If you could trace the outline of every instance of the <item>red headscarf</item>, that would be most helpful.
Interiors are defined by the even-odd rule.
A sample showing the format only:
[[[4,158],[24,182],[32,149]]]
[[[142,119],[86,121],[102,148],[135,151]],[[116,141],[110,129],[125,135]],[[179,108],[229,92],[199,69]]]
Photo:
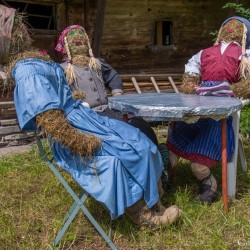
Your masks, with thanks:
[[[56,45],[55,50],[61,53],[67,53],[65,49],[65,44],[64,39],[68,32],[73,29],[81,29],[85,32],[84,28],[82,26],[78,25],[71,25],[64,29],[62,33],[61,33],[57,43],[57,47]]]

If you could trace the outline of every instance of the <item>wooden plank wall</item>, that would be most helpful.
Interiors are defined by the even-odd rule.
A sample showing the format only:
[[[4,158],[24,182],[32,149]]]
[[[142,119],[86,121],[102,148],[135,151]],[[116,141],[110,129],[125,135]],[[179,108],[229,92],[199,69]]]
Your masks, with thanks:
[[[91,43],[93,43],[94,29],[96,14],[97,0],[92,1],[90,0],[73,0],[69,1],[59,0],[55,0],[51,1],[47,0],[35,0],[32,2],[42,3],[46,3],[50,2],[56,4],[56,11],[57,15],[56,16],[57,30],[54,32],[46,32],[46,30],[40,31],[42,30],[32,30],[33,38],[37,47],[42,49],[46,49],[48,53],[52,58],[55,62],[61,62],[62,58],[62,55],[54,50],[58,39],[60,34],[66,27],[70,25],[77,24],[83,26],[89,35]],[[23,0],[16,0],[19,1]]]
[[[222,6],[229,0],[142,0],[138,1],[130,0],[107,0],[101,55],[111,64],[116,68],[119,73],[145,73],[149,72],[158,73],[175,73],[183,72],[185,64],[190,57],[202,49],[212,45],[212,36],[208,33],[218,29],[222,22],[227,16],[233,14],[227,9],[222,10]],[[173,45],[167,46],[154,46],[155,25],[155,21],[168,20],[173,21]],[[239,3],[244,3],[246,7],[250,7],[250,0],[244,0]]]
[[[26,144],[34,140],[34,133],[21,131],[19,127],[13,100],[13,90],[7,90],[7,92],[1,100],[0,103],[0,147],[16,145],[21,145]],[[181,84],[181,74],[127,74],[125,75],[121,75],[122,80],[124,84],[124,90],[125,94],[137,93],[136,89],[132,81],[132,77],[135,77],[138,84],[140,88],[142,93],[151,92],[156,92],[154,86],[150,77],[154,77],[155,81],[156,81],[159,88],[162,93],[175,92],[169,81],[169,77],[172,77],[177,87]]]
[[[225,18],[233,14],[227,9],[222,9],[222,6],[229,1],[227,0],[142,0],[138,1],[132,0],[107,0],[105,15],[101,54],[120,74],[137,73],[178,73],[183,72],[185,64],[189,58],[200,50],[213,44],[212,36],[208,34],[212,31],[217,30]],[[60,54],[54,51],[59,34],[67,26],[73,24],[79,24],[84,26],[90,38],[91,43],[93,44],[94,30],[97,4],[98,0],[73,0],[69,1],[59,0],[33,0],[32,3],[52,3],[56,4],[57,19],[57,30],[52,34],[45,34],[47,32],[33,31],[35,44],[42,49],[47,49],[49,53],[55,61],[60,62],[62,58]],[[166,20],[173,22],[173,44],[168,46],[158,46],[154,44],[155,30],[155,22]],[[239,2],[250,8],[250,4],[249,0],[242,0]],[[22,2],[25,0],[15,0]]]
[[[12,146],[21,145],[29,143],[34,140],[34,133],[32,132],[26,133],[28,132],[21,131],[19,126],[13,101],[1,101],[0,104],[0,147],[7,146]]]
[[[146,74],[150,73],[154,74],[181,74],[184,70],[184,66],[188,59],[200,50],[204,48],[212,45],[212,37],[209,32],[217,30],[225,18],[232,15],[229,10],[221,10],[222,6],[229,0],[139,0],[107,0],[105,15],[101,54],[120,74]],[[73,0],[69,1],[59,0],[33,0],[32,3],[52,3],[56,4],[57,19],[57,30],[49,33],[45,31],[33,31],[35,43],[39,48],[46,49],[55,61],[61,62],[62,56],[54,51],[58,37],[62,30],[69,25],[74,24],[79,24],[84,26],[89,36],[91,43],[93,44],[96,10],[98,0]],[[17,125],[16,117],[13,107],[9,107],[10,103],[5,103],[13,100],[13,96],[2,95],[0,98],[0,131],[0,142],[7,141],[3,137],[12,134],[17,135],[20,131],[15,131]],[[168,46],[160,46],[154,45],[155,27],[156,21],[170,20],[173,24],[173,44]],[[249,0],[242,0],[239,2],[250,8],[250,4]],[[129,90],[131,82],[126,83]],[[9,125],[10,129],[5,128]]]

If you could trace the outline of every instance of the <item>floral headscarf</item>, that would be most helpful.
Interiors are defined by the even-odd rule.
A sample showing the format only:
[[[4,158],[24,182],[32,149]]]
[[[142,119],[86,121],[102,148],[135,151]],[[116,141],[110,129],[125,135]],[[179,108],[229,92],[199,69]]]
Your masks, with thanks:
[[[70,30],[75,29],[80,29],[85,33],[85,37],[86,37],[89,55],[90,56],[89,63],[89,67],[95,71],[96,71],[98,77],[102,80],[101,73],[101,65],[100,61],[96,58],[94,57],[90,44],[89,39],[83,27],[79,25],[71,25],[64,29],[60,36],[58,40],[57,47],[56,45],[55,50],[61,53],[68,54],[69,61],[68,62],[68,66],[66,70],[65,70],[67,81],[68,79],[69,84],[71,84],[74,82],[76,82],[76,73],[74,68],[72,65],[72,59],[69,51],[67,51],[67,46],[65,43],[65,38]]]
[[[61,33],[57,43],[57,47],[56,45],[55,50],[61,53],[67,53],[65,46],[65,42],[64,39],[69,31],[73,29],[81,29],[85,32],[84,28],[82,26],[78,25],[71,25],[64,29],[62,33]]]

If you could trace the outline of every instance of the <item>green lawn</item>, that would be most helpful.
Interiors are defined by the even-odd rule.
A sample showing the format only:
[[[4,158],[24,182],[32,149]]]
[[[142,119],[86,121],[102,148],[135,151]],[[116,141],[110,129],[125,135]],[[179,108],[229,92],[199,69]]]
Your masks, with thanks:
[[[82,213],[79,214],[62,240],[58,248],[51,247],[52,242],[62,222],[65,213],[69,208],[73,201],[40,158],[35,145],[33,150],[29,153],[0,158],[0,250],[5,249],[25,249],[32,250],[43,249],[108,249],[105,243],[99,235],[92,227]],[[162,200],[164,205],[177,204],[183,211],[183,217],[176,223],[165,229],[140,231],[125,215],[114,221],[114,241],[118,249],[193,249],[250,249],[250,171],[244,176],[239,167],[238,172],[238,188],[236,200],[232,202],[228,213],[223,212],[223,205],[221,200],[210,206],[204,205],[195,199],[198,192],[197,182],[192,175],[188,163],[183,161],[176,168],[175,191],[165,194]],[[91,199],[88,202],[88,207],[104,228],[108,231],[109,225],[109,216],[100,204]],[[248,164],[250,163],[250,142],[244,142]],[[221,191],[221,178],[220,165],[213,172],[217,178]],[[65,173],[66,178],[73,184],[69,176]]]

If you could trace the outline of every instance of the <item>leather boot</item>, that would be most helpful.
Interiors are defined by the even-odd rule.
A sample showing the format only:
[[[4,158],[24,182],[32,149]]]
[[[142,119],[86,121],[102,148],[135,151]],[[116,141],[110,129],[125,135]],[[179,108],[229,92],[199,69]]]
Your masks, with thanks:
[[[217,200],[218,199],[217,188],[217,182],[215,178],[210,172],[209,168],[203,165],[196,163],[192,163],[191,166],[192,171],[194,175],[200,182],[200,193],[198,197],[200,200],[209,204],[210,204]]]
[[[163,205],[161,208],[158,213],[154,207],[150,208],[146,205],[145,201],[141,199],[142,200],[140,200],[130,207],[126,208],[126,213],[131,220],[140,227],[144,227],[155,228],[160,226],[164,226],[165,227],[173,223],[180,215],[180,211],[177,206],[173,205],[168,208],[163,209]]]

